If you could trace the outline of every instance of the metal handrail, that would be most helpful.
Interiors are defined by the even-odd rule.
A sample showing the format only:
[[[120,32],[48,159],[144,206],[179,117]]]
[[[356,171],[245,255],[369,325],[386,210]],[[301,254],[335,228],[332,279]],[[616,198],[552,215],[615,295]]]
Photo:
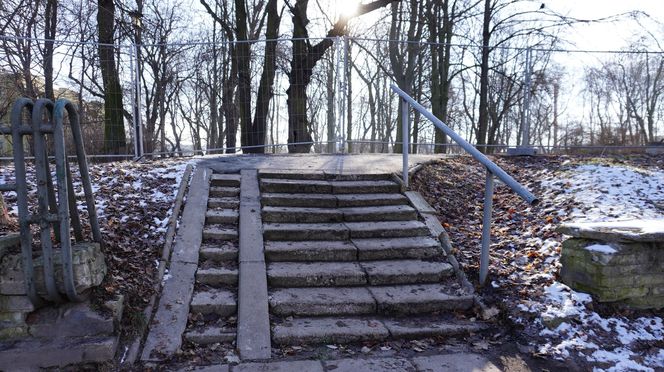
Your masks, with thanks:
[[[512,177],[449,127],[396,85],[391,83],[391,89],[402,98],[402,129],[403,143],[402,147],[403,161],[403,168],[402,172],[404,184],[408,187],[408,164],[409,142],[409,105],[431,121],[435,127],[442,131],[486,168],[486,176],[483,215],[482,247],[480,263],[480,285],[484,285],[488,274],[491,219],[494,187],[494,175],[498,178],[528,203],[535,206],[538,202],[538,198]]]

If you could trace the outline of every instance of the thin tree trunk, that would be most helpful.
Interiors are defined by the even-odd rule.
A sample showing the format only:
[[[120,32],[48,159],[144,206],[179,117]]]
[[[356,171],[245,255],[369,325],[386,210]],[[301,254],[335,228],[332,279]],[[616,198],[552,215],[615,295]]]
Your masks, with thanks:
[[[114,35],[115,5],[113,0],[98,0],[98,5],[97,20],[99,40],[98,49],[104,93],[104,146],[107,154],[124,154],[126,151],[126,143],[123,114],[122,92],[115,60],[114,47],[108,44],[114,44]]]

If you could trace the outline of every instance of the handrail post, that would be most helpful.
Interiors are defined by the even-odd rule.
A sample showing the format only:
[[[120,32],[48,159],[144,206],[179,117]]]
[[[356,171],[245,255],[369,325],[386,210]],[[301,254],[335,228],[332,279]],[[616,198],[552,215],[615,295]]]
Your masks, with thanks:
[[[402,153],[403,163],[402,176],[405,188],[409,187],[408,172],[408,166],[409,144],[409,127],[408,120],[409,106],[408,102],[404,99],[402,99]]]
[[[484,198],[483,218],[482,231],[481,254],[479,280],[480,286],[484,286],[488,274],[489,260],[489,251],[491,239],[491,222],[494,186],[494,177],[492,172],[486,167],[485,193]]]

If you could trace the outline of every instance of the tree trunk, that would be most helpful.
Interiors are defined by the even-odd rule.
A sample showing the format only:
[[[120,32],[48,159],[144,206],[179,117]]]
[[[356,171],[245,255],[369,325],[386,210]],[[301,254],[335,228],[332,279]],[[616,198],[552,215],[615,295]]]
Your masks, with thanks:
[[[489,45],[491,33],[490,32],[491,10],[491,0],[485,0],[485,3],[483,19],[483,32],[481,56],[480,87],[480,94],[478,126],[476,133],[478,149],[485,154],[487,150],[486,146],[489,119],[488,114],[488,86],[489,64],[489,59],[490,49]]]
[[[7,209],[2,193],[0,193],[0,226],[9,226],[14,224],[14,221],[9,217]]]
[[[54,45],[53,41],[55,37],[57,26],[57,0],[47,0],[45,10],[45,17],[44,38],[45,38],[43,55],[44,77],[45,82],[44,89],[44,97],[52,100],[55,99],[53,87],[53,80],[54,76],[53,71],[53,57]]]
[[[276,57],[277,39],[279,35],[280,17],[277,5],[277,0],[269,0],[266,6],[267,16],[265,55],[263,61],[263,68],[257,95],[256,109],[252,129],[252,133],[251,142],[252,146],[261,146],[265,145],[266,135],[267,121],[270,103],[273,95],[273,88],[276,69]],[[258,153],[265,153],[265,147],[255,147],[245,152]]]
[[[124,154],[126,151],[126,142],[123,115],[122,92],[115,60],[114,47],[108,44],[114,44],[114,34],[115,6],[113,0],[98,0],[97,24],[99,37],[98,52],[104,90],[104,146],[107,154]]]

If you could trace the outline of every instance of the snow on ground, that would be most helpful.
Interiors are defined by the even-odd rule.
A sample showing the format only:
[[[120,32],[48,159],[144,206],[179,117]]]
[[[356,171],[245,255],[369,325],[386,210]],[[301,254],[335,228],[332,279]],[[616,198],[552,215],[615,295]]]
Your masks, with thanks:
[[[572,211],[569,217],[576,222],[586,221],[591,222],[614,220],[645,219],[663,218],[662,211],[657,209],[654,203],[664,201],[664,172],[659,172],[621,166],[612,166],[597,164],[587,164],[578,166],[571,170],[562,178],[546,181],[542,185],[553,190],[561,190],[564,192],[556,197],[554,201],[561,202],[571,199],[581,203],[580,207]]]
[[[574,350],[594,365],[595,370],[618,371],[628,370],[651,371],[664,366],[664,330],[662,318],[657,316],[629,319],[622,317],[602,317],[589,306],[592,301],[589,295],[574,291],[562,283],[554,282],[545,289],[542,297],[517,306],[524,313],[536,314],[534,324],[541,329],[539,334],[546,340],[539,348],[539,353],[551,355],[560,359],[567,359]],[[548,191],[545,196],[553,199],[556,205],[564,205],[572,202],[578,205],[567,216],[568,221],[587,222],[644,219],[656,220],[664,218],[664,212],[654,204],[664,202],[664,172],[647,170],[624,166],[610,166],[598,164],[583,164],[571,168],[562,174],[542,182],[542,186]],[[614,248],[596,243],[586,248],[609,253]],[[659,341],[660,347],[652,347],[644,351],[639,343],[644,341]],[[559,251],[559,243],[554,242],[558,247],[551,247],[551,240],[541,246],[549,253]],[[559,210],[558,215],[567,215],[566,210]],[[560,255],[554,254],[550,258],[557,261]],[[523,324],[524,319],[514,319]]]

